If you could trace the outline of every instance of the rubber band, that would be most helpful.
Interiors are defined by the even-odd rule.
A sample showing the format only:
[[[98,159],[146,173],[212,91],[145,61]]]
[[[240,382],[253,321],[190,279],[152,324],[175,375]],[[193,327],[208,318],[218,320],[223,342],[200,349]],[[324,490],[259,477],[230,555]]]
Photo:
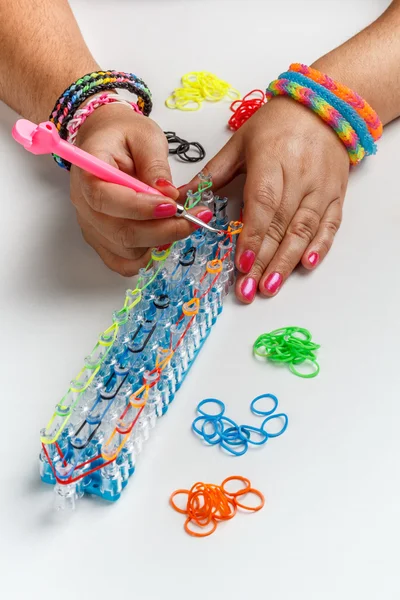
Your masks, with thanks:
[[[217,102],[227,98],[234,100],[240,98],[240,93],[227,82],[218,78],[215,74],[203,71],[198,72],[191,72],[182,76],[181,80],[182,88],[176,88],[170,96],[165,101],[166,106],[171,109],[177,109],[185,111],[196,111],[200,109],[204,101]]]
[[[276,396],[272,394],[266,393],[268,394],[263,394],[258,396],[254,398],[250,405],[250,410],[256,415],[263,416],[267,416],[272,414],[276,409],[278,405],[278,400]],[[268,411],[263,411],[255,408],[255,404],[260,400],[264,398],[269,398],[273,400],[274,405],[272,409]]]
[[[232,476],[227,478],[219,485],[200,482],[195,483],[189,490],[183,489],[178,489],[170,495],[170,504],[175,511],[187,517],[184,524],[184,530],[190,535],[197,537],[205,537],[215,532],[218,524],[231,520],[237,513],[238,506],[250,512],[256,512],[264,506],[265,500],[263,494],[251,486],[250,480],[244,477],[238,476]],[[242,503],[242,498],[251,493],[255,494],[260,498],[261,502],[260,506],[251,507]],[[181,508],[175,504],[174,498],[181,494],[187,495],[186,509]],[[225,486],[232,481],[237,481],[245,485],[236,491],[228,492]],[[189,527],[190,523],[199,529],[197,531]]]
[[[288,327],[275,330],[269,333],[261,334],[254,343],[253,348],[254,355],[261,359],[277,363],[287,363],[291,372],[296,375],[303,378],[312,378],[318,375],[320,368],[316,358],[316,351],[321,347],[312,341],[312,335],[308,330],[300,327]],[[311,373],[303,373],[295,367],[307,361],[311,362],[315,368]]]
[[[229,442],[229,443],[224,440],[220,441],[220,446],[225,450],[231,454],[235,456],[241,456],[245,454],[247,452],[248,448],[248,442],[246,441],[242,441],[241,444],[237,444],[238,445],[243,445],[243,449],[241,450],[237,450],[233,447],[231,446],[237,446],[231,442]]]
[[[256,89],[248,93],[240,100],[236,100],[231,104],[230,109],[234,114],[230,118],[228,122],[228,126],[231,130],[236,131],[258,110],[266,103],[266,96],[262,90]]]
[[[270,437],[268,433],[260,428],[248,425],[239,425],[239,432],[249,436],[248,437],[247,442],[250,444],[259,446],[263,445],[267,442],[269,437]],[[256,441],[251,438],[251,433],[249,432],[254,432],[259,434],[263,437],[260,441]]]
[[[222,401],[212,398],[208,398],[203,400],[198,404],[197,409],[197,410],[200,414],[205,416],[211,419],[218,419],[223,416],[223,415],[225,411],[225,405]],[[202,407],[207,404],[215,404],[220,407],[220,412],[214,415],[215,414],[210,414],[205,412]]]
[[[267,437],[272,438],[278,437],[283,434],[286,430],[288,425],[288,419],[287,415],[283,413],[278,413],[280,414],[275,414],[267,417],[263,422],[260,429],[266,433]],[[275,419],[283,419],[284,423],[280,431],[273,433],[266,431],[265,428],[266,423],[270,422],[271,421]]]
[[[240,494],[250,490],[251,486],[251,482],[248,478],[241,476],[236,475],[228,477],[221,483],[221,488],[226,495],[234,497]],[[233,481],[240,481],[240,482],[245,484],[245,488],[241,489],[237,492],[231,492],[227,491],[225,487],[227,483]]]
[[[240,497],[251,493],[252,493],[259,497],[261,502],[260,506],[252,507],[247,506],[243,504],[237,500],[237,496],[235,499],[236,506],[245,510],[247,510],[253,512],[257,512],[263,508],[265,504],[265,497],[260,491],[253,488],[250,488],[248,491],[237,495]]]

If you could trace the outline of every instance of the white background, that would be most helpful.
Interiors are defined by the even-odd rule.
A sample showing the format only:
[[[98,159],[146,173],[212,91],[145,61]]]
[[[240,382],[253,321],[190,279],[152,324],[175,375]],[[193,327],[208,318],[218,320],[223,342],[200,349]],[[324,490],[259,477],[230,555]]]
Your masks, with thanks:
[[[271,598],[277,600],[398,599],[400,593],[398,560],[399,516],[399,301],[400,214],[398,185],[400,125],[387,127],[376,157],[369,159],[351,176],[342,226],[330,255],[313,274],[295,273],[274,300],[258,298],[250,308],[230,300],[169,413],[160,420],[120,501],[113,505],[85,497],[70,518],[60,518],[51,511],[52,489],[40,482],[38,473],[39,433],[100,333],[109,324],[113,310],[120,307],[129,282],[108,271],[82,239],[68,197],[68,177],[46,157],[34,158],[11,140],[10,130],[17,115],[0,105],[0,174],[2,211],[0,245],[1,374],[0,595],[8,600],[46,598],[138,598],[142,599]],[[387,0],[230,1],[219,0],[75,1],[71,3],[90,47],[103,67],[136,72],[151,86],[155,101],[154,117],[164,128],[203,143],[210,158],[227,140],[228,103],[208,104],[197,114],[167,110],[162,103],[186,71],[211,70],[245,93],[257,86],[263,88],[293,61],[309,63],[365,26],[387,6]],[[223,399],[232,418],[248,422],[250,399],[264,392],[275,392],[289,418],[288,432],[259,451],[250,451],[242,458],[230,458],[215,448],[205,448],[190,430],[197,402],[210,395]],[[207,539],[193,539],[183,532],[183,517],[172,510],[167,501],[172,490],[202,480],[216,483],[235,472],[248,476],[267,497],[266,509],[254,515],[240,514]],[[258,334],[291,323],[309,328],[320,348],[321,373],[315,380],[302,380],[281,369],[254,361],[250,349]],[[177,186],[190,179],[199,167],[170,161]],[[229,188],[230,198],[241,198],[239,183]]]

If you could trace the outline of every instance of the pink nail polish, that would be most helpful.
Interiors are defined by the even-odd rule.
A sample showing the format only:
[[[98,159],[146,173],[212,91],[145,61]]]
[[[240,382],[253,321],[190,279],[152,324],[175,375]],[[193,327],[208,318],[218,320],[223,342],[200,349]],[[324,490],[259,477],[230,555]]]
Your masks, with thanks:
[[[198,218],[204,222],[207,223],[213,218],[213,214],[210,210],[206,209],[196,214],[197,218]]]
[[[156,206],[153,213],[155,218],[164,218],[171,217],[175,215],[176,215],[176,209],[177,211],[176,205],[169,203],[164,203]]]
[[[308,261],[314,268],[318,263],[320,258],[318,253],[316,252],[311,252],[308,257]]]
[[[257,283],[255,279],[250,277],[245,279],[244,279],[241,285],[240,290],[244,298],[250,302],[254,299],[257,287]]]
[[[277,272],[274,272],[269,275],[265,281],[264,286],[266,290],[269,294],[274,294],[278,291],[282,284],[282,278],[281,274]]]
[[[240,258],[239,263],[240,270],[244,273],[248,273],[251,269],[254,263],[255,259],[255,254],[252,250],[247,250],[242,253],[242,254]]]
[[[171,187],[175,189],[176,189],[172,182],[164,178],[160,178],[156,180],[155,185],[158,187]]]

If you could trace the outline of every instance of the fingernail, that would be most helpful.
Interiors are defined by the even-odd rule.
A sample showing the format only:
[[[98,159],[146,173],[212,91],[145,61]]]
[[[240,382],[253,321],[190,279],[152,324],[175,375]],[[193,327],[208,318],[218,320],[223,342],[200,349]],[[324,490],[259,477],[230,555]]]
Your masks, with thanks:
[[[169,203],[164,203],[156,206],[154,210],[154,217],[159,218],[164,218],[171,217],[175,215],[176,215],[177,208],[176,205]]]
[[[313,267],[316,266],[319,261],[319,254],[316,252],[311,252],[308,257],[308,261]]]
[[[250,277],[245,279],[244,280],[241,285],[240,289],[242,294],[245,299],[251,302],[254,299],[257,287],[257,283],[255,279]]]
[[[176,189],[172,182],[164,178],[160,178],[156,180],[155,185],[158,187],[171,187],[175,189]]]
[[[274,294],[278,291],[281,286],[282,282],[282,278],[281,274],[277,272],[274,272],[269,275],[265,281],[264,286],[267,292],[271,294]]]
[[[208,223],[213,217],[213,212],[207,209],[208,210],[204,210],[196,214],[196,217],[203,221],[204,223]]]
[[[254,263],[255,259],[255,254],[252,250],[247,250],[242,253],[242,254],[240,258],[239,263],[240,270],[244,273],[248,273],[251,269]]]

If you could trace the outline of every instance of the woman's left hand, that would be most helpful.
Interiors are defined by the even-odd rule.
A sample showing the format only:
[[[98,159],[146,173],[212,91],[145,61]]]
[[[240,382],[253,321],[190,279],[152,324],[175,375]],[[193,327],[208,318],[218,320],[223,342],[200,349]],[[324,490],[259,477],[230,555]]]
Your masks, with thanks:
[[[240,173],[246,172],[243,219],[244,227],[237,244],[236,264],[239,274],[236,285],[236,293],[239,299],[246,303],[252,302],[258,288],[263,296],[274,296],[299,262],[307,269],[315,268],[324,258],[329,250],[341,222],[343,202],[349,174],[349,159],[346,149],[333,130],[309,109],[288,98],[279,97],[273,99],[260,109],[236,132],[225,146],[206,166],[203,171],[212,175],[214,191],[224,186]],[[199,182],[195,179],[180,189],[181,197],[191,188]]]

